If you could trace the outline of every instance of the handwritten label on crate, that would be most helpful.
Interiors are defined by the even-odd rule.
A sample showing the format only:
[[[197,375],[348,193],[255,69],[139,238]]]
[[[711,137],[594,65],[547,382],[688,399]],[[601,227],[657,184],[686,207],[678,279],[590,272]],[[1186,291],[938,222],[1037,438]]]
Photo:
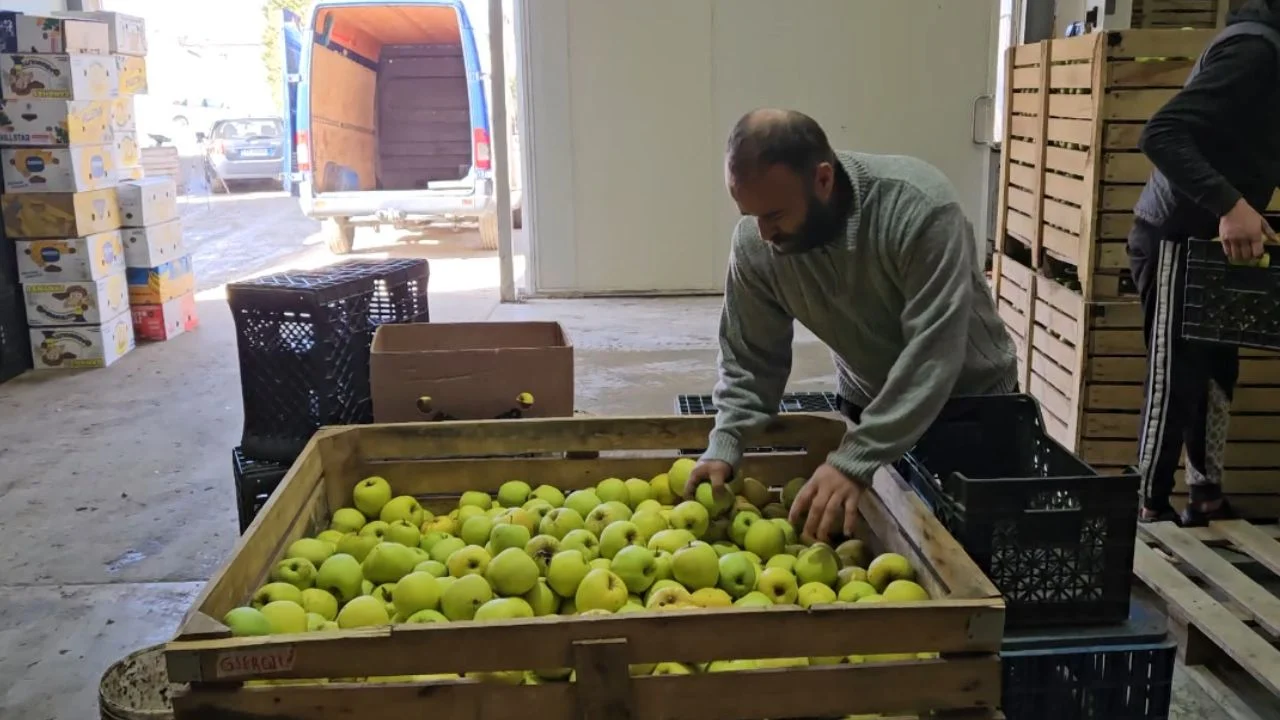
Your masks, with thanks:
[[[224,652],[217,656],[216,672],[217,678],[231,678],[293,670],[296,654],[293,645],[288,647]]]

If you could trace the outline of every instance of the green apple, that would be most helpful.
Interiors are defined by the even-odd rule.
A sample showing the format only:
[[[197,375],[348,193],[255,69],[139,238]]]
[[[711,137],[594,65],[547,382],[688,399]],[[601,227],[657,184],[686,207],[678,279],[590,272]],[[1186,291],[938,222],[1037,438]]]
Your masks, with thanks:
[[[667,472],[670,489],[675,496],[680,496],[684,493],[691,472],[696,465],[696,461],[691,458],[678,458]]]
[[[771,496],[768,488],[765,484],[754,478],[744,478],[742,485],[741,495],[747,499],[751,504],[758,508],[762,508],[770,502]]]
[[[359,482],[353,490],[353,505],[366,517],[378,517],[383,507],[391,500],[393,495],[391,486],[384,478],[377,476],[371,476]]]
[[[656,532],[648,541],[646,546],[655,551],[673,553],[698,539],[690,530],[673,528]]]
[[[386,531],[391,525],[387,522],[379,520],[368,522],[359,532],[360,536],[376,538],[380,542],[384,540]]]
[[[701,539],[710,543],[729,541],[729,533],[731,521],[728,515],[724,515],[710,521],[706,532]]]
[[[524,599],[517,597],[503,597],[493,599],[480,606],[475,613],[473,619],[477,621],[491,621],[521,618],[530,618],[535,616],[532,608]]]
[[[390,618],[387,612],[385,603],[371,596],[360,596],[347,603],[338,614],[337,619],[338,626],[343,629],[350,629],[364,627],[372,627],[390,624]]]
[[[421,572],[412,572],[397,583],[392,594],[392,600],[397,614],[403,618],[408,618],[420,610],[436,609],[439,604],[441,593],[438,579],[429,573]]]
[[[421,537],[419,526],[404,520],[397,520],[389,524],[383,536],[384,541],[395,543],[410,547],[418,547]]]
[[[755,563],[743,552],[733,552],[719,558],[718,569],[718,587],[726,592],[734,599],[740,598],[755,589],[757,580],[757,572]]]
[[[762,517],[772,520],[775,519],[787,519],[789,514],[786,506],[781,503],[773,502],[762,506],[761,511]]]
[[[352,556],[358,561],[362,561],[380,541],[378,537],[369,535],[346,534],[336,546],[336,554],[344,554]]]
[[[795,574],[802,587],[807,584],[816,582],[834,588],[838,580],[839,561],[833,550],[828,545],[818,544],[809,548],[799,555],[794,567]]]
[[[624,547],[644,544],[644,539],[634,523],[625,520],[614,522],[607,526],[599,536],[600,557],[611,559]]]
[[[461,496],[458,504],[460,509],[463,507],[475,507],[483,511],[491,508],[493,503],[492,497],[483,491],[465,491]]]
[[[459,537],[469,545],[484,546],[488,541],[494,526],[494,520],[483,515],[479,515],[464,521]]]
[[[747,533],[751,525],[761,520],[761,516],[754,512],[738,512],[733,518],[729,531],[729,536],[734,544],[745,547],[745,541]]]
[[[550,535],[539,535],[530,539],[524,546],[524,552],[530,556],[536,563],[541,576],[546,577],[551,558],[560,551],[560,540]]]
[[[575,592],[575,605],[579,613],[597,609],[615,612],[627,602],[629,593],[625,583],[612,571],[604,569],[594,569],[587,573]]]
[[[651,496],[651,488],[648,481],[638,478],[629,478],[624,483],[628,497],[626,501],[629,506],[634,509],[642,502],[648,500]]]
[[[579,550],[561,550],[551,558],[546,575],[547,581],[553,591],[562,597],[573,597],[580,583],[590,570],[587,560]]]
[[[867,581],[868,577],[867,571],[861,567],[853,566],[847,566],[841,568],[838,572],[837,590],[854,581]]]
[[[529,529],[523,525],[513,524],[498,524],[491,532],[489,542],[492,546],[491,554],[495,555],[509,548],[518,548],[522,550],[531,539],[531,534]]]
[[[604,529],[614,522],[631,520],[632,512],[624,503],[617,501],[607,501],[595,509],[585,517],[585,528],[601,540]]]
[[[426,560],[415,565],[414,572],[425,572],[435,577],[440,578],[448,575],[447,567],[443,563],[433,560]]]
[[[321,615],[310,612],[305,612],[306,624],[306,632],[321,631],[329,621]]]
[[[509,597],[523,595],[534,588],[540,575],[538,566],[530,556],[524,552],[523,548],[509,548],[501,552],[490,561],[484,573],[484,577],[498,595]]]
[[[565,500],[563,506],[574,510],[585,519],[595,508],[601,504],[601,500],[593,489],[585,489],[571,492]]]
[[[331,593],[341,603],[347,602],[362,594],[363,573],[361,562],[351,555],[339,552],[327,559],[318,570],[315,581],[315,588]]]
[[[461,528],[466,521],[474,517],[483,516],[489,517],[486,509],[483,509],[474,505],[461,506],[455,511],[457,514],[454,520],[459,533]]]
[[[309,588],[302,591],[299,603],[306,612],[319,615],[325,620],[335,620],[339,606],[337,598],[329,591],[316,588]]]
[[[451,534],[439,531],[429,531],[420,535],[420,539],[418,545],[421,549],[429,553],[436,543],[446,538],[453,537]]]
[[[909,562],[904,556],[894,553],[885,553],[875,558],[867,567],[869,583],[882,593],[887,586],[894,580],[907,580],[914,581],[915,573]]]
[[[551,589],[546,578],[539,578],[535,586],[522,596],[532,609],[535,616],[555,615],[560,603],[560,598]]]
[[[527,501],[521,508],[531,515],[534,521],[535,527],[530,531],[536,531],[543,518],[556,508],[548,502],[539,498],[534,498]]]
[[[921,585],[909,580],[893,580],[883,589],[882,594],[888,602],[913,602],[930,600],[929,594]]]
[[[571,531],[560,541],[560,550],[579,550],[588,562],[599,557],[599,542],[596,535],[585,529]]]
[[[650,511],[661,514],[664,507],[660,502],[652,498],[649,498],[637,504],[637,505],[633,510],[633,521],[634,519],[634,515],[643,511]]]
[[[656,558],[654,552],[639,544],[632,544],[622,548],[613,556],[610,568],[613,573],[622,579],[630,593],[642,593],[656,581]]]
[[[635,511],[631,519],[640,532],[643,542],[647,543],[653,536],[662,531],[669,529],[668,521],[664,518],[659,510],[644,509]]]
[[[411,572],[418,561],[417,556],[408,547],[394,543],[384,542],[374,547],[362,563],[362,570],[364,578],[376,584],[389,583],[395,582]]]
[[[436,533],[451,535],[456,534],[458,524],[455,516],[443,515],[434,518],[428,521],[424,521],[422,528],[423,534]]]
[[[836,592],[828,585],[822,582],[807,582],[799,587],[797,598],[799,604],[806,609],[817,604],[823,604],[835,602],[838,598]]]
[[[756,590],[745,595],[734,602],[734,606],[739,607],[769,607],[775,604],[768,596]]]
[[[310,562],[314,567],[318,567],[336,551],[336,544],[313,538],[304,538],[296,541],[290,545],[285,554],[285,559],[304,559]]]
[[[547,484],[543,484],[535,488],[531,493],[531,497],[547,502],[554,508],[562,507],[565,503],[565,496],[563,492],[557,488]]]
[[[562,599],[558,613],[559,615],[568,616],[578,615],[574,597],[568,597],[563,599]]]
[[[297,603],[292,601],[278,600],[269,603],[263,606],[259,612],[268,619],[273,634],[300,633],[307,631],[306,611]]]
[[[528,531],[531,536],[537,528],[540,521],[540,517],[534,513],[517,507],[506,509],[495,518],[495,527],[505,525],[515,525],[523,528]]]
[[[585,522],[583,518],[576,510],[567,507],[555,508],[543,518],[539,525],[539,533],[552,536],[561,540],[569,531],[585,528]]]
[[[316,535],[315,539],[327,543],[335,548],[337,544],[346,533],[332,529],[328,529],[320,532]],[[313,564],[320,565],[313,560]]]
[[[695,499],[707,509],[710,517],[714,518],[723,515],[732,507],[734,500],[733,494],[726,488],[715,489],[711,482],[703,482],[698,485],[695,491]]]
[[[781,567],[767,567],[760,573],[757,583],[756,589],[764,594],[775,604],[783,605],[796,603],[798,593],[798,582],[795,576],[788,570]]]
[[[726,591],[720,588],[704,588],[692,593],[691,598],[694,604],[700,607],[728,607],[733,605],[733,597]]]
[[[732,543],[726,541],[724,542],[715,542],[711,543],[714,550],[716,550],[718,556],[722,557],[730,553],[739,551],[738,547]]]
[[[786,509],[790,510],[796,498],[808,480],[802,477],[796,477],[787,482],[782,491],[781,495],[782,503]]]
[[[492,556],[482,547],[474,545],[468,545],[456,551],[449,556],[445,563],[451,576],[458,578],[470,575],[484,576]]]
[[[719,570],[719,556],[709,544],[699,541],[679,549],[673,555],[673,577],[688,589],[692,591],[717,585]]]
[[[416,624],[425,624],[437,622],[448,622],[448,618],[438,611],[429,609],[419,611],[407,617],[405,623]]]
[[[480,575],[470,574],[456,579],[445,588],[442,594],[440,604],[441,611],[450,621],[472,620],[479,607],[493,599],[493,592],[488,582]]]
[[[609,569],[611,565],[611,559],[602,557],[599,557],[592,560],[587,564],[593,569]]]
[[[419,547],[411,546],[408,548],[413,555],[415,560],[415,565],[430,560],[430,555]]]
[[[865,581],[859,580],[854,580],[841,587],[837,596],[838,600],[842,602],[853,603],[858,601],[865,597],[877,594],[875,588]]]
[[[793,571],[797,559],[794,555],[781,554],[771,557],[765,564],[765,568],[780,568],[789,572]]]
[[[888,600],[883,596],[879,594],[875,594],[862,597],[855,602],[859,604],[864,603],[877,603],[888,602]]]
[[[783,531],[785,537],[785,541],[787,545],[797,544],[798,540],[796,529],[786,517],[770,519],[769,522],[774,524]]]
[[[500,487],[497,494],[497,499],[500,504],[506,507],[515,508],[524,504],[528,499],[532,490],[531,486],[526,482],[518,480],[513,480],[503,483]]]
[[[694,674],[695,670],[690,665],[677,662],[663,662],[655,665],[650,675],[658,676],[673,675],[687,675]]]
[[[378,516],[380,520],[390,523],[396,520],[405,520],[416,526],[420,527],[424,520],[425,512],[415,497],[405,495],[392,498],[382,508]]]
[[[691,594],[683,586],[676,585],[661,588],[648,594],[646,601],[646,610],[661,610],[678,609],[686,607],[696,607]]]
[[[429,554],[431,559],[447,565],[448,558],[455,552],[467,546],[466,542],[460,538],[450,536],[439,541],[430,549]]]
[[[378,585],[370,595],[383,602],[389,605],[393,602],[394,591],[397,583],[392,582]],[[389,610],[390,615],[393,611]]]
[[[746,531],[742,545],[745,549],[754,553],[766,562],[775,556],[784,552],[786,544],[784,531],[771,521],[763,521],[758,519],[751,523]]]
[[[270,576],[273,581],[287,583],[302,590],[313,586],[317,570],[311,561],[301,558],[293,558],[280,561],[273,567]]]
[[[695,538],[702,538],[707,531],[710,521],[709,511],[701,503],[691,500],[682,502],[671,511],[669,520],[670,526],[674,529],[681,529],[686,530],[693,534]]]
[[[330,529],[338,532],[345,533],[357,532],[363,527],[366,522],[365,516],[354,508],[341,508],[333,513],[330,523]]]
[[[364,579],[361,583],[361,595],[372,595],[376,587],[370,580]]]
[[[230,629],[233,636],[237,637],[256,636],[262,636],[272,634],[271,624],[267,617],[258,609],[251,607],[237,607],[227,612],[221,622]]]
[[[254,594],[251,604],[254,608],[259,609],[271,602],[280,601],[288,601],[296,603],[301,602],[301,588],[290,583],[277,581],[263,586]]]
[[[496,502],[487,510],[482,512],[487,516],[496,521],[499,516],[508,510]]]
[[[629,498],[629,493],[624,480],[616,478],[608,478],[599,482],[595,489],[596,495],[603,503],[614,502],[619,502],[624,504],[628,504]]]
[[[810,546],[798,543],[790,543],[784,548],[784,553],[798,557],[801,554]]]
[[[650,489],[649,497],[662,504],[667,505],[674,504],[677,498],[677,493],[673,491],[667,472],[656,475],[649,481]]]
[[[858,539],[849,539],[836,546],[835,552],[841,563],[842,567],[856,566],[865,568],[870,560],[870,552],[863,541]]]
[[[655,580],[669,580],[673,579],[673,554],[664,550],[655,551]]]
[[[664,588],[671,587],[678,588],[688,594],[688,591],[683,588],[680,584],[673,579],[657,579],[643,596],[646,607],[654,593]]]

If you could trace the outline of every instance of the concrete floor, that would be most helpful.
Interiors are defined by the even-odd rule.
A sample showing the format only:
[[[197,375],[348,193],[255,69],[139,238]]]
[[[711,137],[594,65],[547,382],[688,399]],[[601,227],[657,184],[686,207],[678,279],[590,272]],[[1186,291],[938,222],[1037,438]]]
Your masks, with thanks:
[[[108,665],[131,650],[167,639],[195,595],[238,538],[229,453],[239,440],[242,422],[233,324],[219,287],[222,282],[273,267],[314,266],[331,260],[289,198],[265,197],[225,199],[186,207],[187,226],[201,278],[201,329],[165,343],[143,346],[111,368],[74,374],[29,374],[0,388],[0,526],[6,541],[0,544],[0,717],[10,720],[64,720],[94,716],[98,678]],[[444,233],[405,244],[378,244],[378,236],[361,237],[358,253],[432,257],[432,315],[434,320],[557,319],[568,328],[575,346],[578,408],[596,414],[670,413],[676,394],[708,392],[713,382],[718,298],[548,301],[498,305],[496,259],[476,249],[473,235]],[[829,390],[834,380],[826,349],[808,334],[797,337],[792,390]],[[1179,676],[1175,719],[1222,717],[1220,709]]]

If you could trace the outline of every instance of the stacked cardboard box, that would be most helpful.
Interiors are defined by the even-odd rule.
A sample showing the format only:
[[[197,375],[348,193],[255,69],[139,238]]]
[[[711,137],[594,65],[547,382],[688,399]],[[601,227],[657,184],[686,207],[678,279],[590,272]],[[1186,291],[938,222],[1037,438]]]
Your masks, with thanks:
[[[190,255],[185,252],[178,212],[176,183],[170,178],[149,178],[122,183],[119,188],[129,300],[132,308],[135,333],[139,339],[163,341],[196,327],[198,323],[194,299],[195,281]]]
[[[17,276],[21,283],[35,368],[103,367],[110,364],[134,347],[125,273],[117,186],[119,162],[113,114],[120,90],[117,63],[111,54],[109,25],[92,19],[38,17],[2,11],[0,15],[0,159],[4,193],[0,208],[10,247],[0,249],[16,258]]]

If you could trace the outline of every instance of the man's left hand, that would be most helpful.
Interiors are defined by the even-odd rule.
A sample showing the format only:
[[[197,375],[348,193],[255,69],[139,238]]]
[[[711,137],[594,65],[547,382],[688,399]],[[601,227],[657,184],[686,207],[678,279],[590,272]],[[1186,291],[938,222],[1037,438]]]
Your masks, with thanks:
[[[823,463],[813,474],[798,495],[790,511],[789,519],[793,525],[805,518],[802,534],[826,542],[834,532],[842,530],[845,536],[852,537],[856,526],[858,502],[863,491],[862,486],[831,465]]]

